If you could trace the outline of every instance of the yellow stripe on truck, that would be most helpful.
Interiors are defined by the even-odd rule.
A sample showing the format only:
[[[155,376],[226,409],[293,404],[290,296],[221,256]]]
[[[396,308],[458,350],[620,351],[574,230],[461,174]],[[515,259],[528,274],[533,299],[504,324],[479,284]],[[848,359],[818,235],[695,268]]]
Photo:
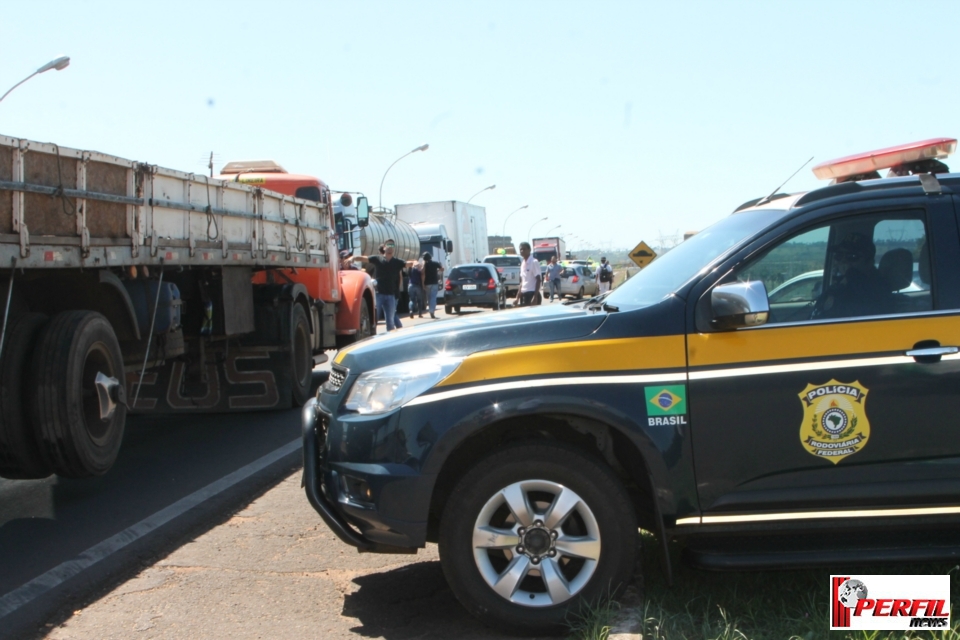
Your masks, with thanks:
[[[960,346],[960,319],[956,316],[927,316],[890,320],[779,327],[775,325],[756,329],[705,334],[691,334],[688,339],[690,367],[698,367],[807,358],[846,356],[862,354],[906,351],[922,340],[938,340],[943,346]]]
[[[456,371],[438,386],[448,386],[514,377],[593,372],[652,370],[686,367],[685,340],[683,335],[543,344],[539,345],[508,348],[476,353],[467,357]]]

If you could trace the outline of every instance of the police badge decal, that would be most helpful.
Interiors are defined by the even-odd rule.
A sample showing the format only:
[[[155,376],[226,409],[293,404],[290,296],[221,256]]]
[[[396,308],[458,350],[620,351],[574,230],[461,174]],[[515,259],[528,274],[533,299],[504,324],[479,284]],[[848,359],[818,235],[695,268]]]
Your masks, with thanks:
[[[800,441],[809,454],[828,459],[835,464],[844,458],[861,450],[870,438],[870,428],[865,409],[865,402],[868,390],[857,382],[845,383],[833,380],[823,385],[808,384],[805,390],[799,394],[804,410],[804,417],[800,430]]]

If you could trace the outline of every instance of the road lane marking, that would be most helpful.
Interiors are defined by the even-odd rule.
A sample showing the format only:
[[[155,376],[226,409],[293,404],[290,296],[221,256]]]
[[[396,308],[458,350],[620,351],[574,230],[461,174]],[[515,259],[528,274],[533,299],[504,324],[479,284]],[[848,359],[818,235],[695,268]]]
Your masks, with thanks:
[[[301,448],[303,442],[298,438],[185,497],[83,552],[71,560],[64,562],[3,596],[0,600],[0,619],[16,611],[25,605],[165,524]]]

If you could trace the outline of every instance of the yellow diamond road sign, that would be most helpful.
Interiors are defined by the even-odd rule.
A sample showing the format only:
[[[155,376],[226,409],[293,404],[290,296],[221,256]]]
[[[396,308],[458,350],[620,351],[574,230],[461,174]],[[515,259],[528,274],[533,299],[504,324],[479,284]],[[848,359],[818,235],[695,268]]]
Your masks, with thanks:
[[[641,268],[645,267],[657,257],[657,254],[645,242],[641,241],[630,253],[630,257],[637,266]]]

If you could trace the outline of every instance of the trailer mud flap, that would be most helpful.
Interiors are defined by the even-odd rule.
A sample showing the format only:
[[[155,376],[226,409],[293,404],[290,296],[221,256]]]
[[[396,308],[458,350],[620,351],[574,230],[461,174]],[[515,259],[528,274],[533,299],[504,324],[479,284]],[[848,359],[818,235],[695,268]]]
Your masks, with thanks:
[[[144,374],[143,385],[135,406],[129,409],[134,413],[223,412],[290,408],[291,404],[290,353],[271,347],[231,347],[228,351],[207,351],[207,363],[202,371],[196,366],[184,361],[169,361],[162,367],[149,370]],[[138,372],[128,372],[126,376],[129,401],[137,396]]]

